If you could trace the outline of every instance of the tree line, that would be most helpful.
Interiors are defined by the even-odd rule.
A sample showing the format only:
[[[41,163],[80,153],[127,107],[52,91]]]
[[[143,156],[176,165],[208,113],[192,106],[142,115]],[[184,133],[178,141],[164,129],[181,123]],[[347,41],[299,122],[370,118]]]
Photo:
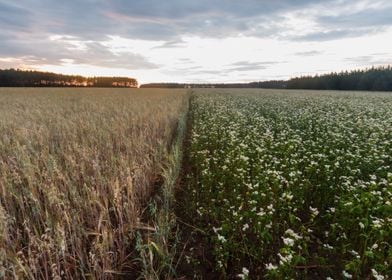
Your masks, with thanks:
[[[285,89],[307,89],[330,90],[355,90],[378,91],[392,91],[392,66],[386,66],[384,67],[374,67],[363,70],[346,71],[337,73],[335,72],[329,74],[297,77],[289,80],[278,80],[264,81],[245,83],[207,83],[203,84],[197,83],[152,83],[140,85],[143,88],[262,88]],[[89,78],[76,75],[65,75],[46,72],[17,70],[14,69],[0,70],[0,87],[138,87],[137,79],[124,77],[93,77]]]
[[[364,70],[356,70],[348,72],[348,71],[337,73],[332,73],[324,75],[308,76],[290,79],[287,83],[287,88],[292,89],[310,89],[333,90],[353,90],[376,91],[392,91],[392,69],[390,65],[385,67],[374,67]]]
[[[15,69],[8,69],[6,70],[0,70],[0,87],[137,87],[138,83],[136,79],[124,77],[89,77],[89,78],[77,75],[66,75],[47,72],[33,71],[27,71]]]
[[[329,74],[321,75],[296,77],[289,80],[279,80],[244,83],[221,83],[203,84],[181,83],[153,83],[140,85],[141,87],[148,88],[262,88],[285,89],[304,89],[327,90],[353,90],[376,91],[392,91],[392,66],[387,66],[385,67],[374,67],[363,70],[346,71],[338,73],[334,72]]]
[[[248,83],[153,83],[143,84],[139,87],[144,88],[276,88],[274,89],[282,88],[286,88],[286,81],[275,80],[271,81],[254,82]]]

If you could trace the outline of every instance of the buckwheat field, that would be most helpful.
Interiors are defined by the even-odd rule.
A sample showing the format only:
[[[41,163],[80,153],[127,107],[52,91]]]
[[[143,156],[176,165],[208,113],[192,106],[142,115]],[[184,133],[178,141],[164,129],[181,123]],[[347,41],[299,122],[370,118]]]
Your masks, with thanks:
[[[211,266],[226,275],[244,279],[390,279],[392,272],[392,100],[391,94],[335,92],[216,90],[212,92],[201,91],[191,98],[190,117],[191,126],[187,188],[191,196],[189,216],[198,216],[194,221],[212,250]],[[199,262],[195,256],[190,254],[187,261]]]

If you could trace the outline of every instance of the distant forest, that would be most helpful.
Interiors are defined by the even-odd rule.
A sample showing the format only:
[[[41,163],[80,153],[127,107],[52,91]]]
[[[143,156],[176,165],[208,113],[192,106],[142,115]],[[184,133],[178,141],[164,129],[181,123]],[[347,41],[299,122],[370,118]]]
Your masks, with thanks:
[[[290,79],[287,83],[287,88],[292,89],[312,89],[335,90],[354,90],[377,91],[392,91],[392,69],[391,65],[386,67],[380,67],[363,70],[357,70],[349,72],[348,71],[317,76],[309,76]]]
[[[65,75],[46,72],[17,70],[13,69],[9,69],[7,70],[0,70],[0,87],[137,87],[138,83],[136,79],[124,77],[95,77],[89,78],[81,76],[71,75]]]
[[[258,82],[244,83],[193,84],[167,83],[154,83],[141,85],[141,87],[148,88],[215,88],[263,88],[286,89],[309,89],[332,90],[352,90],[375,91],[392,91],[392,69],[391,65],[386,67],[375,67],[364,70],[347,71],[338,73],[332,73],[323,75],[309,76],[304,76],[296,78],[293,78],[287,81],[282,80]]]
[[[286,88],[287,84],[287,81],[279,80],[274,81],[253,82],[249,83],[207,83],[203,84],[199,83],[155,83],[143,84],[139,87],[144,88],[272,88],[276,89],[280,88],[281,89]]]
[[[140,85],[143,88],[262,88],[285,89],[309,89],[332,90],[353,90],[376,91],[392,91],[392,66],[374,67],[364,70],[347,71],[338,73],[333,73],[322,75],[297,77],[289,80],[279,80],[265,81],[246,83],[209,83],[204,84],[192,83],[152,83]],[[137,79],[124,77],[95,77],[89,78],[81,76],[56,74],[55,73],[9,69],[10,70],[0,70],[0,87],[138,87]]]

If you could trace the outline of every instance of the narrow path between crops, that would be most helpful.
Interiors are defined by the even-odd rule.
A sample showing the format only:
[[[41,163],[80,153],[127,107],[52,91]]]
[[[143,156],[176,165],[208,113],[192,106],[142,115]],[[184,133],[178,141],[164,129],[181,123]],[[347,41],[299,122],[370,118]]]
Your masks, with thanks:
[[[196,214],[192,211],[192,207],[189,207],[189,193],[192,191],[189,182],[189,175],[192,174],[192,167],[190,163],[190,159],[189,148],[191,143],[192,121],[192,96],[191,94],[187,122],[186,126],[187,128],[183,143],[183,157],[181,171],[175,196],[175,213],[179,231],[180,242],[177,254],[178,265],[176,269],[177,279],[221,279],[220,275],[213,271],[214,266],[211,245],[208,241],[208,237],[203,230],[196,227],[194,219]]]

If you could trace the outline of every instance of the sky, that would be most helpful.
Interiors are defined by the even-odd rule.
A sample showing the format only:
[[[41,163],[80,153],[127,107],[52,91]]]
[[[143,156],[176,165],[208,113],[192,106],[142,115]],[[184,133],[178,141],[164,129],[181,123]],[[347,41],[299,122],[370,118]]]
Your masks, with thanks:
[[[87,76],[124,76],[137,78],[140,83],[157,82],[244,82],[277,79],[286,79],[297,76],[318,74],[392,64],[392,1],[388,0],[65,0],[0,0],[0,68],[13,68],[41,70],[67,74],[77,74]]]

